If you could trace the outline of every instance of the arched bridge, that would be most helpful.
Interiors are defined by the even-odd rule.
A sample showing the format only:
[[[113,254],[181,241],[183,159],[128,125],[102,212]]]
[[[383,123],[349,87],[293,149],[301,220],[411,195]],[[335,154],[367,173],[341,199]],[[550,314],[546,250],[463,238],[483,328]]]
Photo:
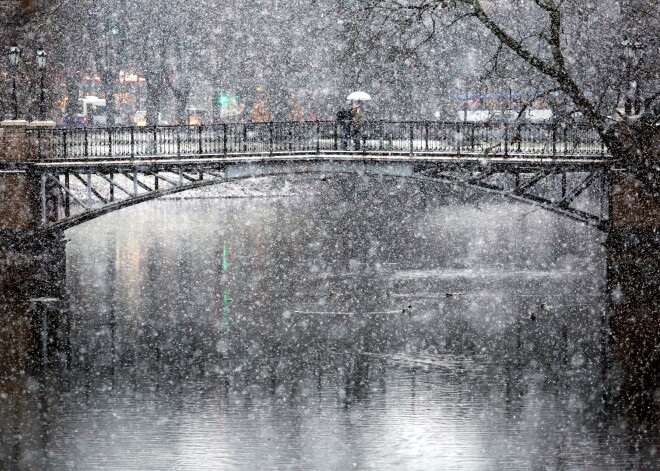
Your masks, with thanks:
[[[610,162],[604,147],[593,129],[583,125],[415,122],[364,122],[357,131],[329,121],[264,123],[231,123],[202,126],[117,127],[113,128],[58,128],[46,126],[31,126],[17,121],[3,128],[4,155],[0,162],[3,181],[0,212],[0,220],[12,219],[14,226],[61,230],[114,210],[174,192],[249,177],[298,173],[349,173],[393,176],[468,187],[531,204],[600,228],[607,228],[610,211]]]

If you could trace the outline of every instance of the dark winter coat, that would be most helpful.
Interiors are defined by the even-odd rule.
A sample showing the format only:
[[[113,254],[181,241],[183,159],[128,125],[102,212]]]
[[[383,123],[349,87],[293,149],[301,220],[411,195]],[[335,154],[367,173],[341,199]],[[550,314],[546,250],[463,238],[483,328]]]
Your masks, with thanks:
[[[346,124],[351,121],[352,117],[351,114],[351,110],[344,109],[340,109],[337,113],[336,118],[339,123]]]

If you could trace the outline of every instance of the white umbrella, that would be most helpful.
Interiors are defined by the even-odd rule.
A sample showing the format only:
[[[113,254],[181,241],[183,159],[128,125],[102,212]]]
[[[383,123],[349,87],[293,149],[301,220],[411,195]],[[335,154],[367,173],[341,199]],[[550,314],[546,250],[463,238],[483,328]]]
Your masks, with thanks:
[[[371,100],[371,99],[370,95],[365,92],[357,91],[356,92],[352,92],[347,98],[347,100],[356,101],[367,101]]]

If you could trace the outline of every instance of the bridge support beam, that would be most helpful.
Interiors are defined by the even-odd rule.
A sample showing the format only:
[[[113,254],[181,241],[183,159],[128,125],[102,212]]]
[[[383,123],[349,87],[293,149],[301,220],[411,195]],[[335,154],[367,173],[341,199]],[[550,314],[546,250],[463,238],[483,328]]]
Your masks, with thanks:
[[[34,212],[35,206],[33,190],[28,172],[19,165],[28,159],[28,145],[26,133],[27,121],[19,120],[7,120],[0,123],[3,132],[0,144],[0,161],[4,165],[0,170],[0,230],[26,231],[34,226]]]
[[[613,338],[614,352],[619,359],[625,375],[625,387],[623,393],[630,401],[631,413],[647,418],[650,412],[657,409],[655,393],[660,387],[660,353],[658,346],[660,329],[660,205],[637,179],[626,173],[613,171],[611,184],[610,229],[607,236],[607,279],[611,302],[610,325]]]
[[[47,296],[58,296],[63,293],[64,267],[64,250],[63,233],[44,230],[44,218],[49,218],[56,205],[57,195],[44,185],[40,173],[27,170],[22,164],[33,156],[34,150],[30,144],[27,129],[28,122],[20,120],[2,121],[3,132],[0,145],[0,298]],[[53,127],[55,122],[34,122],[33,126]]]
[[[42,182],[39,172],[31,171],[24,165],[26,161],[36,158],[37,151],[44,152],[48,147],[42,136],[38,143],[45,149],[37,149],[32,144],[27,133],[28,121],[18,120],[7,120],[0,123],[3,132],[0,144],[0,231],[7,230],[18,232],[27,232],[40,227],[51,214],[56,205],[56,195],[52,190],[51,182]],[[39,121],[31,123],[32,127],[52,128],[56,124],[51,121]]]

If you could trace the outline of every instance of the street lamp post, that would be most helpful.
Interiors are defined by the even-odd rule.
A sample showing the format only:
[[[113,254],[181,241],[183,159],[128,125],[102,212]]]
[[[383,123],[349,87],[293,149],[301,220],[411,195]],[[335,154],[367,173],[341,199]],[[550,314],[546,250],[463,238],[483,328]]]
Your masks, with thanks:
[[[40,95],[39,118],[42,121],[46,119],[45,112],[45,97],[44,78],[45,70],[46,66],[47,54],[43,49],[39,49],[36,53],[37,68],[39,69],[40,73]]]
[[[13,87],[12,91],[13,99],[13,118],[14,120],[18,119],[18,103],[16,83],[16,73],[20,55],[22,50],[17,46],[13,46],[9,48],[9,61],[13,71],[12,75],[13,81]]]
[[[639,94],[640,94],[639,86],[633,75],[634,71],[638,66],[645,47],[642,43],[626,39],[621,43],[626,61],[627,75],[629,83],[625,105],[625,111],[627,115],[634,115],[642,112],[640,104]]]

